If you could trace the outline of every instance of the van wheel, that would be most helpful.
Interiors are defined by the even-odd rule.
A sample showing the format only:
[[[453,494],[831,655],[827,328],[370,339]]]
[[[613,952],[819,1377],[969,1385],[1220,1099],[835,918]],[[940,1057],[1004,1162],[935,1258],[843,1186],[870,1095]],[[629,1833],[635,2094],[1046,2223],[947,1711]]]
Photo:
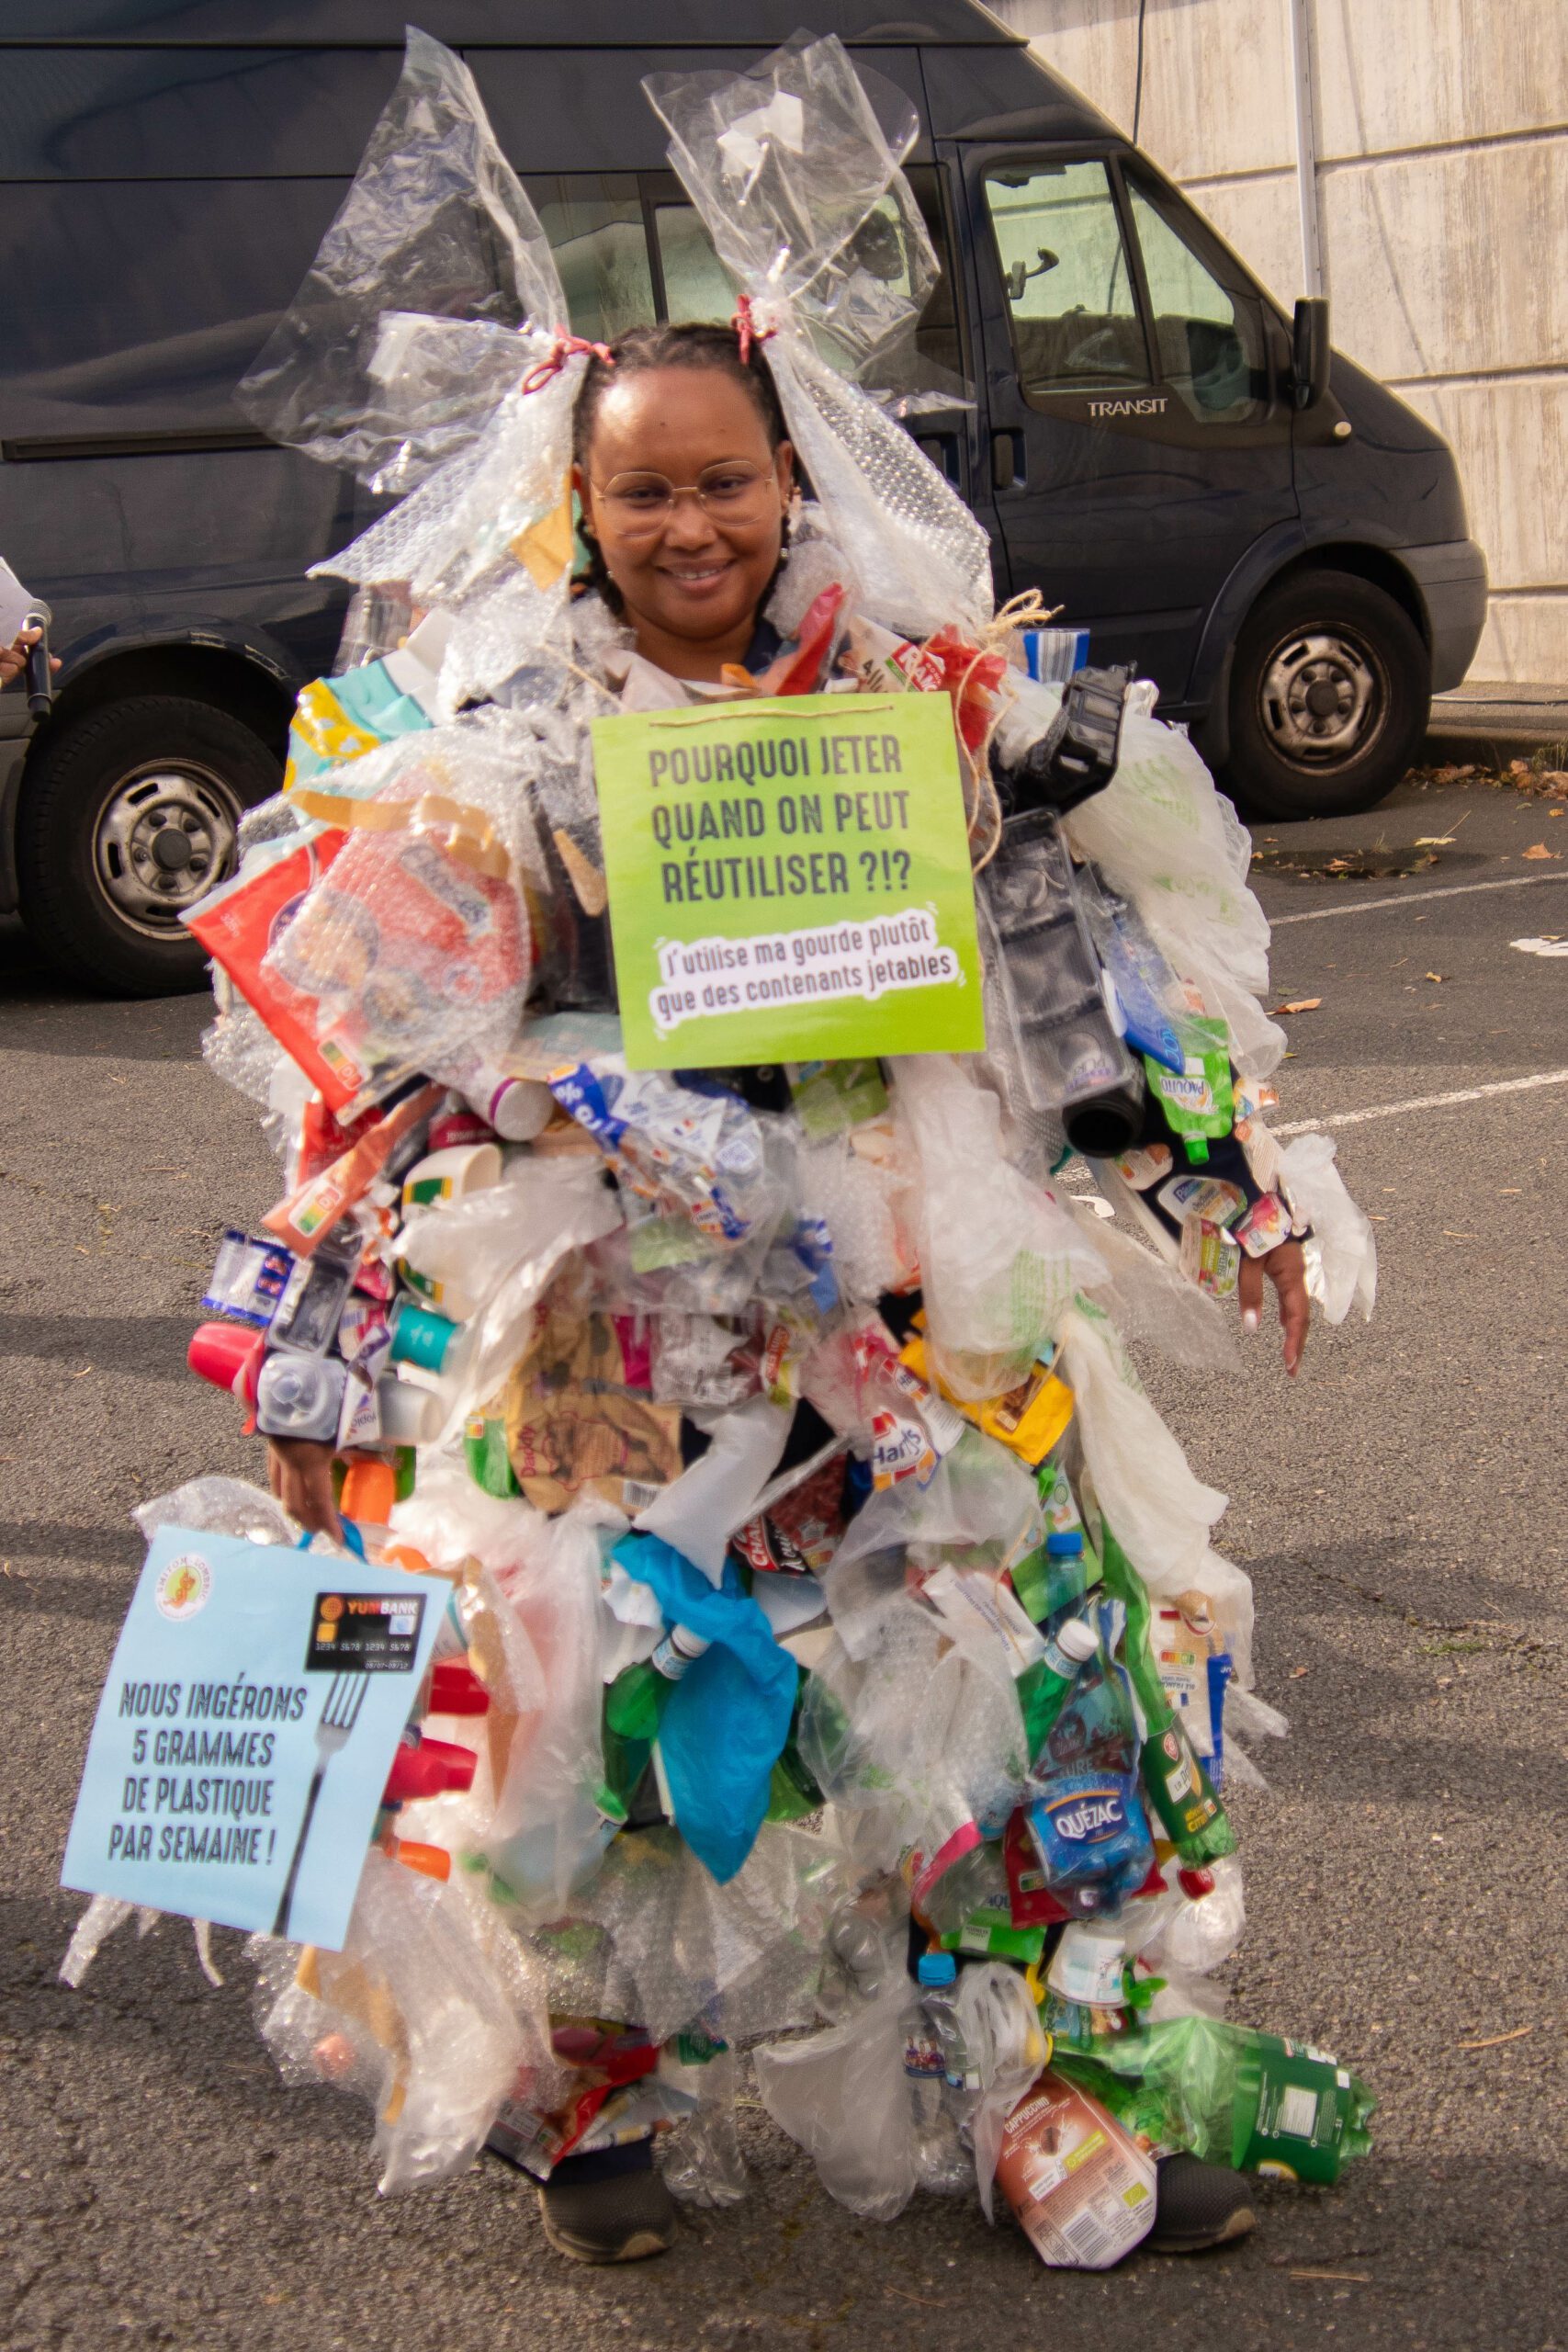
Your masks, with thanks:
[[[147,694],[51,724],[24,777],[16,843],[22,914],[34,942],[64,974],[118,995],[136,997],[186,992],[204,985],[207,958],[179,921],[179,915],[234,868],[242,812],[278,790],[281,774],[272,754],[248,727],[209,704],[181,696]]]
[[[1374,807],[1404,775],[1430,721],[1430,655],[1412,619],[1388,594],[1357,576],[1326,569],[1298,574],[1261,598],[1238,636],[1232,673],[1227,786],[1247,810],[1268,819],[1289,820],[1351,813]]]

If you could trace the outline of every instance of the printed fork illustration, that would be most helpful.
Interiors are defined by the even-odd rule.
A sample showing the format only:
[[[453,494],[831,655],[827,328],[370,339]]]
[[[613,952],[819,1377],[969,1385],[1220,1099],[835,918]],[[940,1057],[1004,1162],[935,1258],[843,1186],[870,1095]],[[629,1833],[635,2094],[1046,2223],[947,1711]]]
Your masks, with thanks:
[[[318,1799],[330,1760],[346,1745],[357,1721],[368,1679],[364,1673],[337,1674],[331,1683],[316,1730],[318,1757],[299,1831],[275,1922],[274,1935],[286,1937],[295,1888]]]

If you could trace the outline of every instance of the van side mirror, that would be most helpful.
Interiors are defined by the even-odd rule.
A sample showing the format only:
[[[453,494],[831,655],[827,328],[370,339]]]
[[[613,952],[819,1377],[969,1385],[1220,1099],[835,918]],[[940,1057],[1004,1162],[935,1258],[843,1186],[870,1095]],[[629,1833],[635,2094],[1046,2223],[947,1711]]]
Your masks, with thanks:
[[[1323,297],[1299,298],[1294,309],[1292,347],[1293,405],[1302,413],[1320,405],[1329,390],[1332,365],[1328,300]]]

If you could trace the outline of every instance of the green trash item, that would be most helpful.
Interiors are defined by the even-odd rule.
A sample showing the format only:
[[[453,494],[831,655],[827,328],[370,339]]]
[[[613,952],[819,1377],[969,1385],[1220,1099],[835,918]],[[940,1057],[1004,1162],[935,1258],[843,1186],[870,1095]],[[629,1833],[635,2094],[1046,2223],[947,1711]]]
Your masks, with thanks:
[[[1199,1867],[1236,1850],[1233,1827],[1159,1676],[1151,1643],[1152,1612],[1147,1589],[1106,1523],[1101,1530],[1103,1574],[1107,1590],[1122,1602],[1126,1614],[1122,1657],[1147,1727],[1140,1759],[1142,1783],[1158,1824],[1184,1862]]]
[[[1091,2053],[1061,2052],[1060,2070],[1117,2111],[1106,2078],[1141,2085],[1145,2114],[1161,2113],[1159,2138],[1211,2162],[1314,2185],[1335,2184],[1346,2162],[1370,2152],[1369,2121],[1377,2103],[1368,2087],[1333,2057],[1308,2044],[1200,2016],[1161,2021],[1116,2041],[1100,2040]]]

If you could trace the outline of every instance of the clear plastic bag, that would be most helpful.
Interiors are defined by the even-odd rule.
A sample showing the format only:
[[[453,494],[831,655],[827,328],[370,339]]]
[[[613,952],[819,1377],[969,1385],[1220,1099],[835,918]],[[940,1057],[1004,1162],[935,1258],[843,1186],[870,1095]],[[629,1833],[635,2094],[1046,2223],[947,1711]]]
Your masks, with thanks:
[[[353,470],[378,492],[405,493],[471,442],[520,370],[513,330],[529,318],[549,330],[567,316],[558,272],[537,217],[495,140],[472,75],[452,51],[411,27],[402,76],[371,136],[352,187],[291,306],[237,390],[238,404],[273,438]]]
[[[297,1539],[297,1530],[278,1502],[270,1495],[244,1481],[203,1473],[173,1491],[141,1503],[130,1513],[149,1544],[162,1527],[171,1525],[248,1538],[259,1544],[291,1546]]]
[[[1330,1323],[1340,1323],[1356,1306],[1364,1319],[1371,1319],[1376,1296],[1377,1271],[1376,1245],[1369,1219],[1349,1194],[1335,1164],[1337,1148],[1334,1139],[1320,1134],[1303,1134],[1288,1142],[1279,1155],[1279,1180],[1294,1209],[1314,1229],[1307,1245],[1308,1288]]]
[[[760,2095],[772,2120],[812,2156],[824,2189],[863,2218],[890,2222],[905,2208],[918,2183],[914,2123],[905,2067],[906,2043],[915,2010],[912,1986],[892,1954],[880,1993],[850,2007],[839,2021],[815,2035],[759,2049],[753,2056]]]
[[[1188,1589],[1213,1590],[1205,1577],[1210,1532],[1225,1510],[1226,1498],[1196,1479],[1179,1446],[1144,1392],[1109,1322],[1077,1312],[1068,1318],[1062,1336],[1066,1375],[1074,1390],[1076,1419],[1084,1461],[1100,1509],[1154,1598],[1173,1600]]]
[[[503,1051],[519,1024],[533,958],[524,889],[546,888],[547,876],[525,792],[533,735],[501,712],[489,711],[389,743],[299,796],[313,813],[347,829],[347,838],[263,956],[261,972],[312,1007],[317,1045],[360,1067],[411,1065],[435,1078],[459,1074],[468,1057]]]
[[[968,2120],[978,2192],[987,2221],[993,2218],[993,2183],[1005,2120],[1032,2083],[1046,2061],[1047,2046],[1035,2003],[1021,1974],[1012,1967],[994,1962],[968,1965],[961,1973],[955,2004],[955,2020],[965,2060],[966,2079],[980,2093]]]
[[[724,2209],[740,2202],[746,2194],[747,2172],[735,2116],[739,2080],[739,2064],[732,2050],[723,2047],[699,2062],[671,2064],[667,2053],[660,2063],[660,2077],[671,2078],[695,2102],[694,2110],[671,2134],[660,2155],[665,2184],[682,2203],[704,2209]]]
[[[920,1172],[919,1244],[932,1363],[943,1382],[957,1396],[978,1401],[1007,1393],[1025,1380],[1041,1344],[1056,1331],[1077,1290],[1104,1273],[1103,1264],[1084,1231],[1059,1204],[1010,1165],[1002,1149],[999,1101],[950,1056],[903,1057],[894,1062],[896,1110]]]

